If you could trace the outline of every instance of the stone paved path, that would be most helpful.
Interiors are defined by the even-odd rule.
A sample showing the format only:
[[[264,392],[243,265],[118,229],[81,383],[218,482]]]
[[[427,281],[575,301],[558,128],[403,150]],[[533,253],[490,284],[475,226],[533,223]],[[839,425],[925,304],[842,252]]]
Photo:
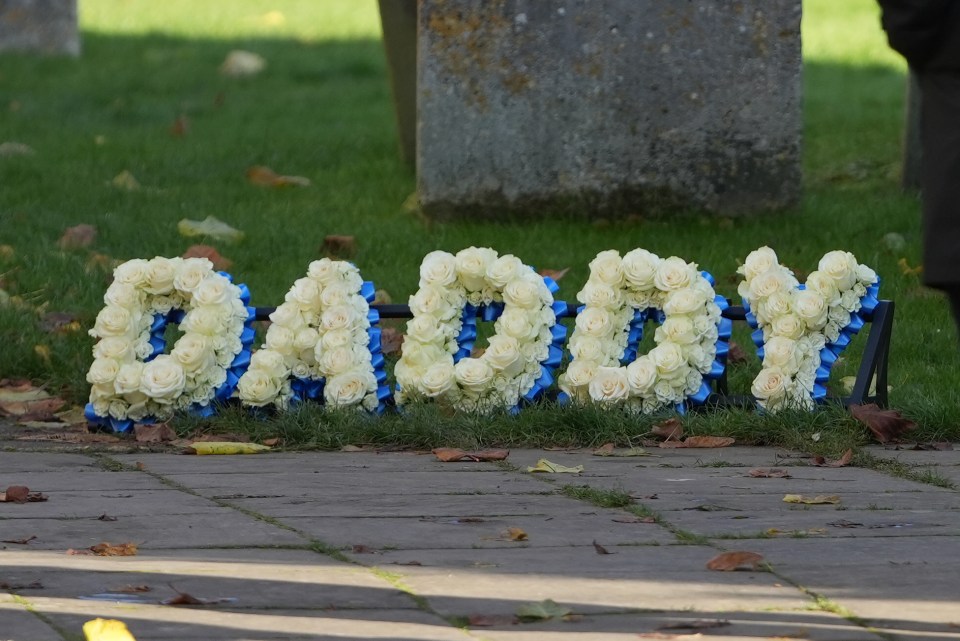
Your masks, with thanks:
[[[586,451],[513,451],[506,463],[440,463],[429,455],[406,453],[289,453],[239,457],[0,451],[0,490],[15,483],[49,495],[48,502],[0,505],[0,595],[0,641],[71,641],[82,638],[82,622],[98,616],[124,620],[138,640],[454,640],[607,641],[646,638],[673,639],[960,640],[960,496],[957,491],[857,468],[822,468],[803,465],[804,459],[770,448],[655,451],[657,457],[599,458]],[[960,456],[955,452],[900,452],[875,448],[875,457],[895,458],[960,486]],[[730,549],[762,553],[771,571],[714,572],[706,569],[707,560]],[[515,622],[518,607],[547,599],[573,612],[572,616],[531,623]],[[105,541],[139,543],[137,556],[109,557],[65,554]],[[531,475],[525,469],[542,456],[564,465],[585,465],[584,474]],[[782,501],[785,494],[839,495],[838,505],[792,505]],[[219,602],[178,608],[160,604],[179,592]],[[792,478],[751,478],[748,470],[776,466],[788,471]],[[628,496],[634,500],[627,508],[599,507],[596,502]],[[508,528],[522,528],[526,540],[509,541]],[[130,586],[150,586],[149,592],[123,593]]]

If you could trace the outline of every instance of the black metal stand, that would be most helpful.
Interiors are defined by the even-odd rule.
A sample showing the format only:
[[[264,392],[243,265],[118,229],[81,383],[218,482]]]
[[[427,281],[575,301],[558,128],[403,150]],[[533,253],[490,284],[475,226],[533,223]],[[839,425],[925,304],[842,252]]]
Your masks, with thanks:
[[[881,300],[872,312],[864,318],[870,325],[867,341],[851,396],[827,398],[844,405],[874,403],[884,408],[888,405],[887,387],[889,355],[895,305],[893,301]],[[755,401],[750,395],[730,395],[726,370],[721,378],[715,380],[715,392],[707,400],[705,405],[709,407],[754,407]],[[383,319],[410,319],[412,315],[408,305],[391,304],[387,305],[371,305],[372,309],[377,310]],[[724,312],[722,316],[736,322],[746,322],[746,311],[743,307],[730,305]],[[256,307],[256,320],[267,320],[276,307]],[[575,317],[578,304],[568,303],[568,312],[563,317]],[[876,379],[874,394],[868,393],[875,375]]]

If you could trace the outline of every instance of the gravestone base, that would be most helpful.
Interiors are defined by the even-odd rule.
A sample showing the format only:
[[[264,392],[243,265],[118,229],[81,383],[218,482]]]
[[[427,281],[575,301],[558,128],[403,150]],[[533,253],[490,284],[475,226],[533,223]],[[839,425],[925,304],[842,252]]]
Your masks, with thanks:
[[[77,0],[0,0],[0,52],[15,51],[78,56],[81,48],[78,25]]]

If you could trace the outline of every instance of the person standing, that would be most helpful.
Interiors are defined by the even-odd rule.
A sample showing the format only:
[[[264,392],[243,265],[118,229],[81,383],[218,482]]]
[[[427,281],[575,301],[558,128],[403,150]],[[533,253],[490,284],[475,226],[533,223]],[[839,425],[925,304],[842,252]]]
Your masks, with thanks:
[[[951,306],[954,320],[960,332],[960,0],[878,0],[882,11],[881,22],[891,48],[903,55],[917,78],[920,90],[921,188],[923,237],[924,285],[945,291]]]

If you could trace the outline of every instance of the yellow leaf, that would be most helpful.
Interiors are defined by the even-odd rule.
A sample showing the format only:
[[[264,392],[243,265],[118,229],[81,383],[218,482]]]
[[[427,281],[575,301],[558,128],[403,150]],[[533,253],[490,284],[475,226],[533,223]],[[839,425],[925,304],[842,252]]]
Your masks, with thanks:
[[[789,494],[784,496],[783,501],[788,503],[803,504],[840,504],[840,497],[836,495],[819,495],[812,497],[795,494]]]
[[[900,258],[898,261],[898,265],[904,275],[920,275],[923,271],[923,265],[918,265],[915,267],[911,267],[908,262],[906,258]]]
[[[87,641],[137,641],[129,631],[123,621],[98,618],[86,622],[83,626],[83,631]]]
[[[554,463],[547,460],[548,459],[540,458],[535,467],[528,467],[527,470],[530,473],[570,473],[579,474],[584,471],[583,465],[578,465],[575,467],[570,467]]]
[[[181,235],[186,237],[197,236],[209,236],[216,239],[231,242],[242,240],[245,234],[241,231],[220,220],[213,216],[207,216],[203,221],[199,221],[187,219],[180,220],[178,224],[178,230]]]
[[[528,535],[522,528],[516,527],[510,527],[502,533],[501,537],[506,540],[515,541],[524,541],[528,540]]]
[[[268,446],[252,443],[226,442],[197,442],[190,445],[197,455],[221,455],[254,454],[272,449]]]
[[[139,183],[132,173],[127,170],[124,170],[113,178],[110,183],[114,187],[129,191],[134,191],[140,189],[140,185]]]
[[[47,366],[51,365],[51,350],[49,346],[40,344],[34,346],[35,354],[42,359]]]

